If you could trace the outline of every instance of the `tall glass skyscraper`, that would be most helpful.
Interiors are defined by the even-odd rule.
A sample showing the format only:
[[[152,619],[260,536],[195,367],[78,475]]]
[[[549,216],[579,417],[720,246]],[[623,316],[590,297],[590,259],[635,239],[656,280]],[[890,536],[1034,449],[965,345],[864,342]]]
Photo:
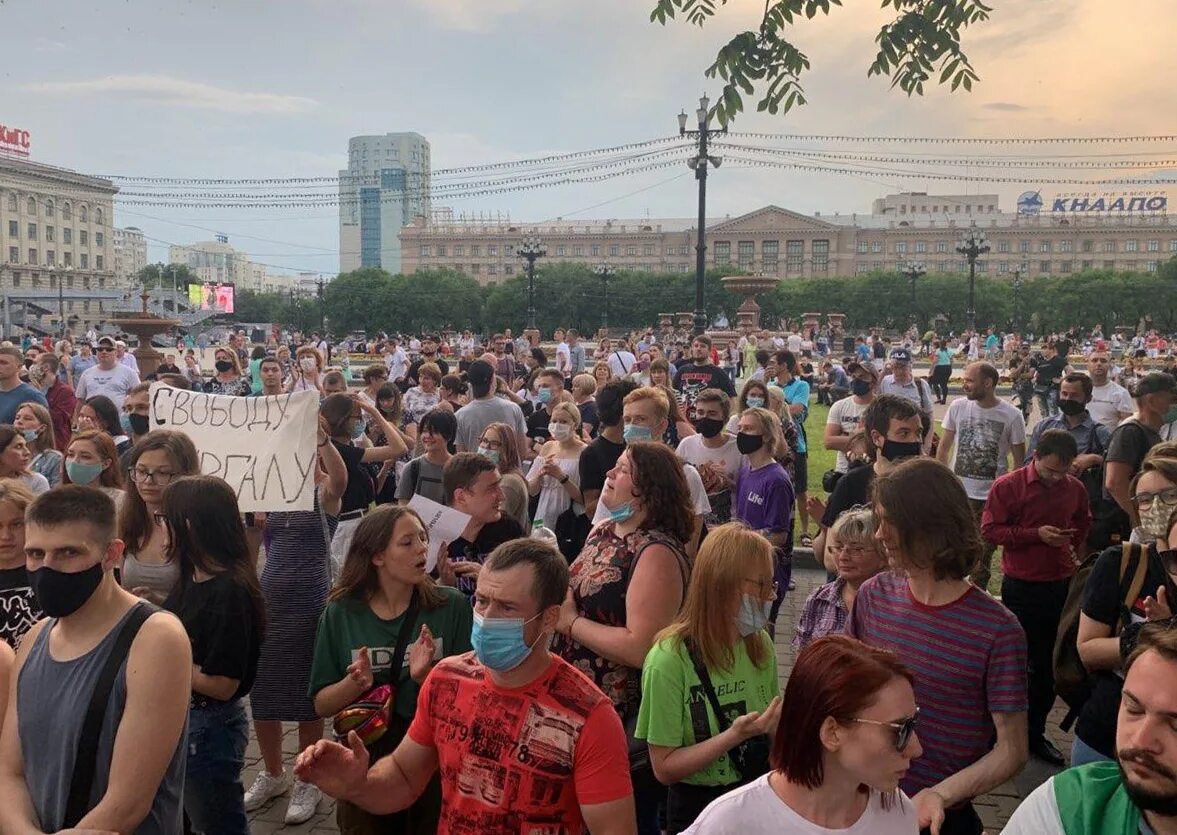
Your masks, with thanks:
[[[380,267],[393,274],[400,272],[402,258],[399,231],[418,217],[428,217],[430,212],[430,144],[422,135],[415,133],[391,133],[383,135],[359,136],[349,139],[349,167],[339,172],[340,214],[340,272],[346,272],[363,267]]]

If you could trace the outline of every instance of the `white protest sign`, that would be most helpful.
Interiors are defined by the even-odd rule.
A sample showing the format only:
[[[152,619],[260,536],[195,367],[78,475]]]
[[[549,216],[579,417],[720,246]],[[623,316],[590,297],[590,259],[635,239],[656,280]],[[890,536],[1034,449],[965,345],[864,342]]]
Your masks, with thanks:
[[[441,542],[451,543],[458,539],[471,520],[471,516],[455,509],[440,504],[419,494],[414,494],[407,506],[414,510],[421,516],[429,536],[429,545],[427,554],[426,571],[432,572],[437,563]]]
[[[207,394],[174,388],[162,383],[154,383],[150,390],[150,425],[152,429],[166,429],[181,432],[192,440],[199,453],[201,473],[223,478],[236,491],[241,512],[313,510],[319,397],[317,392],[309,391],[274,396],[244,397]]]

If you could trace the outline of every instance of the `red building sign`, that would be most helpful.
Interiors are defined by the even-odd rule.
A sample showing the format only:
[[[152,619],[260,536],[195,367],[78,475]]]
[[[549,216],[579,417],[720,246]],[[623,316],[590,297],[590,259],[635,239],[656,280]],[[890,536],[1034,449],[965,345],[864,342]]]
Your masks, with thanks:
[[[24,129],[9,127],[0,123],[0,152],[24,157],[28,157],[30,152],[30,133]]]

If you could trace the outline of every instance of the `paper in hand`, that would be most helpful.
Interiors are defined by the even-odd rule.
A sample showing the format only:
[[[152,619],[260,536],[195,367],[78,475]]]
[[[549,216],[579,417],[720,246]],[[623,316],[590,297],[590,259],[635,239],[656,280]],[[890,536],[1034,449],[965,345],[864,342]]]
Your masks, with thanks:
[[[420,515],[425,525],[429,538],[426,567],[426,572],[432,572],[437,564],[441,542],[452,542],[459,538],[471,519],[470,515],[438,503],[419,494],[412,497],[407,505]]]

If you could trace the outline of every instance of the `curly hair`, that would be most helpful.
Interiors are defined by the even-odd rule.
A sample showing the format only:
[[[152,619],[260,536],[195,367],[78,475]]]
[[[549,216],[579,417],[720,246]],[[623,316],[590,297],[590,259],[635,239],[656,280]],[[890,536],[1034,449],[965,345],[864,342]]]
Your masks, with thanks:
[[[904,462],[890,472],[875,477],[872,490],[872,499],[887,523],[895,529],[902,554],[889,554],[889,559],[901,563],[895,567],[931,571],[937,580],[964,579],[973,569],[984,550],[980,531],[962,484],[949,468],[933,458],[915,458]]]
[[[693,530],[694,512],[683,467],[673,450],[659,442],[645,441],[628,444],[625,454],[631,458],[633,487],[645,510],[645,527],[662,531],[680,543],[688,543]]]

